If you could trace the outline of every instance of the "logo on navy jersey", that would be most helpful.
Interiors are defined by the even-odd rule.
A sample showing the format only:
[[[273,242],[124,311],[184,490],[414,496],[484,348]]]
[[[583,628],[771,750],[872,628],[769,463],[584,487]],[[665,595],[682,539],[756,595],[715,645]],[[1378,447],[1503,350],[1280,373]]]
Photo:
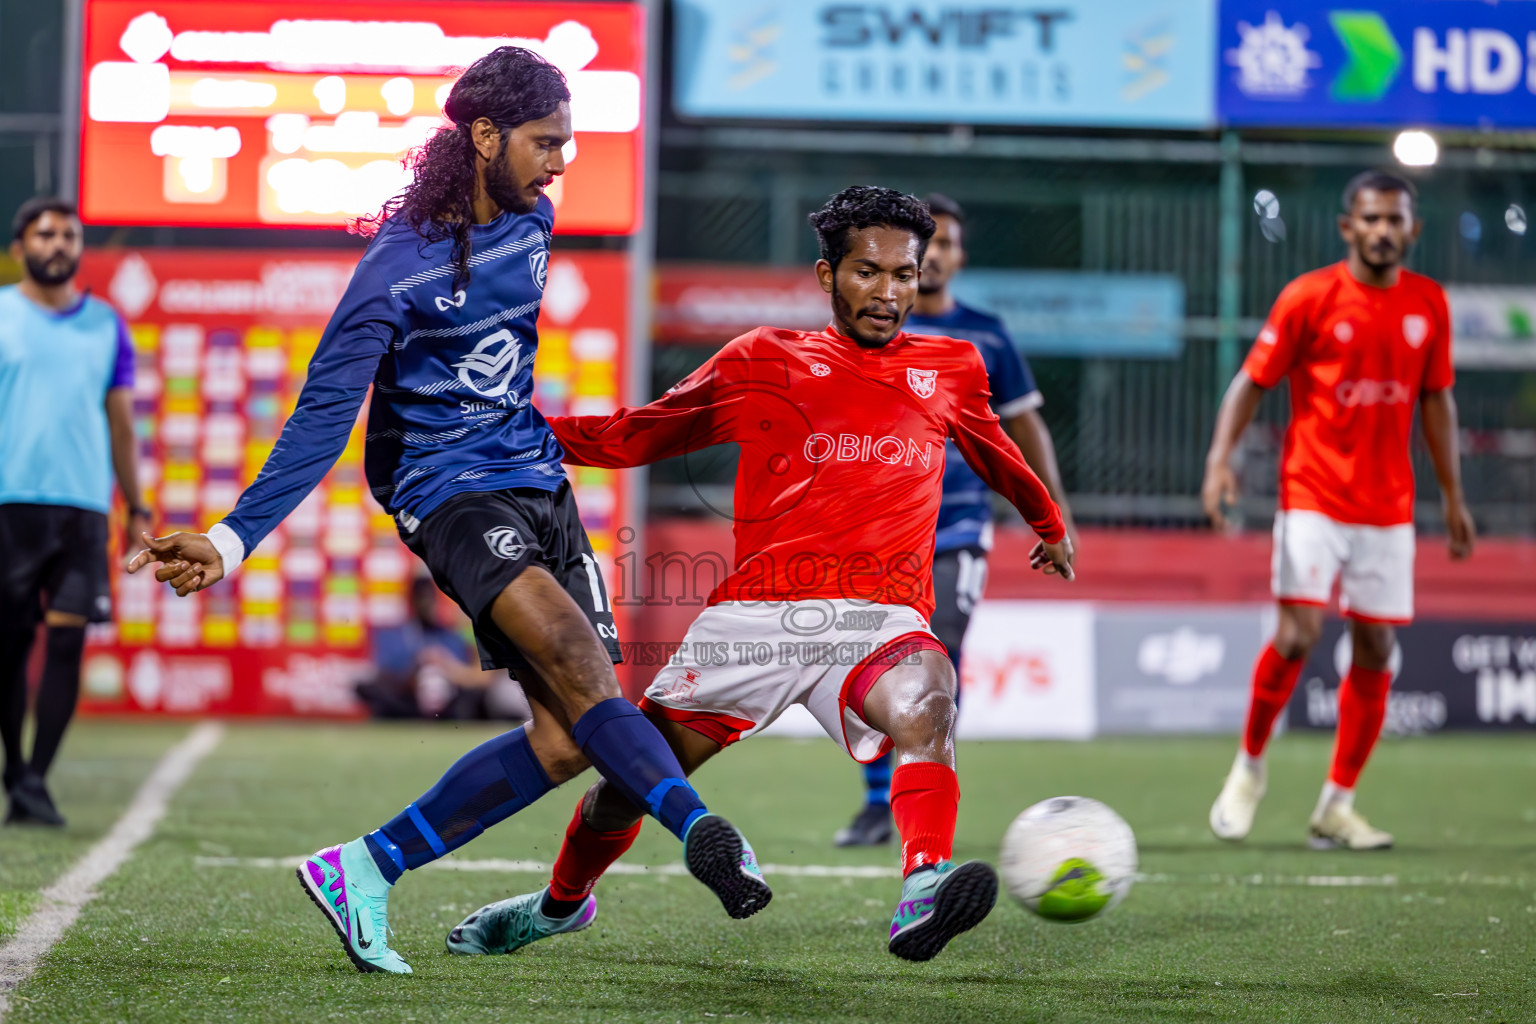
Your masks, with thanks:
[[[530,268],[534,282],[540,291],[544,290],[547,278],[549,254],[545,248],[539,248],[529,255]]]
[[[935,393],[937,370],[930,370],[907,368],[907,378],[909,385],[918,396],[924,398],[930,397]]]
[[[506,560],[516,560],[524,554],[526,546],[521,540],[516,530],[508,526],[499,526],[485,532],[484,539],[493,555]]]
[[[459,380],[475,392],[489,398],[499,398],[506,394],[521,365],[519,358],[522,347],[510,330],[503,329],[480,340],[472,351],[453,366]]]
[[[466,300],[466,292],[462,289],[456,291],[451,299],[443,296],[436,296],[434,300],[437,310],[445,312],[451,308],[461,308]]]
[[[1418,314],[1409,314],[1404,316],[1402,326],[1404,336],[1409,345],[1415,349],[1420,348],[1428,336],[1429,326],[1427,318]]]

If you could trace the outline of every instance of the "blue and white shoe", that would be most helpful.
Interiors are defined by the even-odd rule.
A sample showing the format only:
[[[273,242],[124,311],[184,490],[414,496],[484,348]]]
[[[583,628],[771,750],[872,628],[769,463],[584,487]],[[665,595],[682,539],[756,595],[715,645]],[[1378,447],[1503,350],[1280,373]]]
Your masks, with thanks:
[[[297,870],[298,879],[306,894],[323,913],[337,934],[349,959],[359,971],[410,974],[413,970],[388,944],[387,906],[391,884],[384,880],[362,838],[343,845],[326,848],[309,857]]]
[[[556,935],[578,932],[590,926],[595,919],[597,912],[595,896],[589,895],[581,908],[563,918],[548,917],[541,910],[545,889],[489,904],[469,915],[447,935],[446,944],[448,951],[460,955],[495,955],[511,953],[533,942]]]
[[[946,860],[935,867],[916,870],[904,880],[901,897],[892,922],[888,946],[889,953],[910,961],[927,961],[936,956],[955,936],[976,926],[988,915],[996,902],[998,881],[995,871],[982,861],[970,861],[958,866]]]
[[[684,834],[684,857],[689,871],[718,896],[730,917],[740,919],[750,917],[768,905],[772,897],[771,890],[763,878],[753,850],[739,831],[725,819],[717,815],[705,814],[696,819]]]

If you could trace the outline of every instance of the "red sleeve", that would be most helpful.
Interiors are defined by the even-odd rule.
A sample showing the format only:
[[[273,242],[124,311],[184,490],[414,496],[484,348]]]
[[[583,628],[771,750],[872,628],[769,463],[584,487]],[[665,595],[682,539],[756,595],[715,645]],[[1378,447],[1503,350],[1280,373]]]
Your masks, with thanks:
[[[1050,543],[1059,543],[1065,532],[1060,510],[1041,481],[1025,462],[1015,442],[1004,432],[999,419],[991,407],[987,373],[979,351],[967,343],[970,350],[953,407],[953,417],[949,432],[967,462],[988,485],[1011,502],[1040,537]]]
[[[1444,290],[1437,285],[1431,284],[1431,303],[1434,309],[1434,321],[1431,342],[1432,347],[1427,358],[1421,389],[1426,392],[1441,391],[1453,387],[1455,378],[1452,354],[1452,324]]]
[[[1296,361],[1302,349],[1309,306],[1308,296],[1301,280],[1290,282],[1277,299],[1266,322],[1244,362],[1243,369],[1254,382],[1265,389],[1275,387],[1284,378]]]
[[[624,407],[607,416],[571,416],[550,418],[548,422],[565,451],[565,463],[610,468],[627,468],[646,464],[732,440],[737,411],[750,389],[733,386],[744,371],[749,378],[753,333],[736,338],[660,398],[642,407]]]

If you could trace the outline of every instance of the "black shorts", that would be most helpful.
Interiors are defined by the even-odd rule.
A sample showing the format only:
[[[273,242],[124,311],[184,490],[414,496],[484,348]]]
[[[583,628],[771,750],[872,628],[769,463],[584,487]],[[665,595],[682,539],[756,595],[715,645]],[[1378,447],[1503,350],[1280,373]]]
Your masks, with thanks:
[[[935,610],[930,622],[933,632],[945,647],[958,674],[960,666],[962,642],[971,617],[985,590],[987,571],[987,551],[978,545],[935,554],[933,566],[933,580],[935,599]]]
[[[111,621],[112,604],[108,565],[108,517],[103,513],[62,505],[7,503],[0,506],[0,586],[0,621],[26,629],[35,626],[41,619],[44,606],[50,611],[81,616],[94,623]]]
[[[492,622],[491,605],[510,582],[531,564],[544,567],[587,615],[614,664],[622,661],[614,619],[601,574],[567,482],[553,492],[530,488],[455,495],[424,517],[413,533],[400,532],[406,546],[426,563],[438,587],[461,607],[473,624],[484,669],[526,670],[532,666]]]

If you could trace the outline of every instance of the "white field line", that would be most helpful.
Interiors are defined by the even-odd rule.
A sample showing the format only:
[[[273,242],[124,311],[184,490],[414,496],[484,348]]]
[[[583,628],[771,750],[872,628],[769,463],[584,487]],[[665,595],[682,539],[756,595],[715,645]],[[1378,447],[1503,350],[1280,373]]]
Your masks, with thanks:
[[[82,908],[97,895],[95,888],[121,868],[136,847],[152,834],[173,796],[201,760],[217,747],[225,731],[219,723],[202,723],[164,755],[110,831],[59,879],[41,891],[42,904],[22,922],[16,933],[0,949],[0,1022],[10,1007],[10,993],[27,980],[42,959],[77,919]]]
[[[1509,876],[1457,875],[1406,878],[1391,874],[1376,875],[1188,874],[1146,873],[1135,876],[1138,884],[1255,886],[1260,887],[1363,888],[1426,885],[1524,887],[1531,880]],[[843,866],[764,863],[761,867],[764,874],[788,877],[892,879],[901,877],[898,868],[868,865]],[[428,863],[424,869],[445,871],[526,874],[548,874],[553,866],[546,862],[530,860],[487,859],[475,860],[451,858]],[[302,864],[306,857],[199,857],[193,863],[200,868],[292,869]],[[620,861],[609,867],[607,874],[630,876],[683,876],[689,874],[683,863],[644,865]]]

